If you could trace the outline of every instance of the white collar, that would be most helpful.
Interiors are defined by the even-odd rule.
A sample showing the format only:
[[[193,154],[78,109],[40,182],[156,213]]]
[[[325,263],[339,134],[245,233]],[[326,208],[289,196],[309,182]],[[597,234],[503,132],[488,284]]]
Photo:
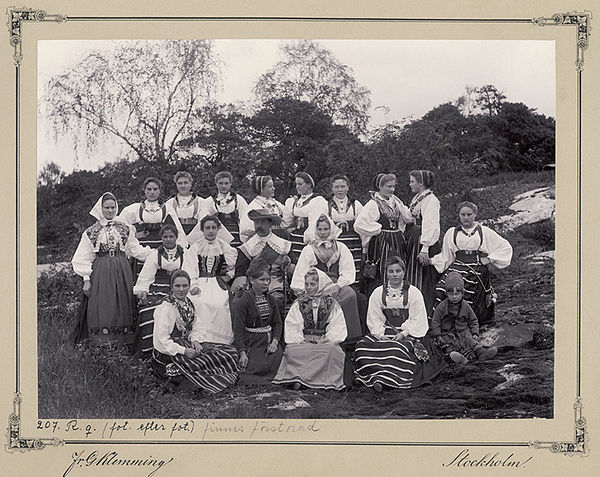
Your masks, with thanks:
[[[348,197],[346,195],[344,198],[340,199],[338,199],[334,194],[333,198],[336,203],[340,204],[344,204],[348,201]]]

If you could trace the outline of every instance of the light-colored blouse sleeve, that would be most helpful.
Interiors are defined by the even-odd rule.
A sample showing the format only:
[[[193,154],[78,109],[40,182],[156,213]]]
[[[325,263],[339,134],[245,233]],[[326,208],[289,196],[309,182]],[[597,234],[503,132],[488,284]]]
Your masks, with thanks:
[[[329,342],[335,343],[339,343],[345,340],[347,336],[347,328],[343,312],[339,304],[334,300],[330,313],[326,329],[326,333],[325,336]]]
[[[400,326],[402,330],[409,333],[411,337],[419,338],[426,335],[428,328],[428,323],[427,314],[422,294],[417,288],[411,285],[408,291],[409,318]]]
[[[354,230],[361,236],[363,247],[366,250],[369,241],[371,237],[377,235],[381,232],[382,226],[378,221],[380,217],[379,207],[375,201],[371,199],[366,204],[356,218],[354,225]]]
[[[456,227],[452,227],[445,233],[442,245],[442,249],[440,253],[436,255],[431,259],[431,263],[436,269],[439,273],[443,273],[455,260],[455,256],[456,248],[453,242],[453,236],[455,228]]]
[[[429,247],[433,245],[438,241],[440,234],[440,204],[438,199],[433,195],[429,195],[426,199],[421,202],[421,207],[422,225],[420,241],[422,245],[422,251],[427,251]]]
[[[340,287],[348,286],[354,283],[356,279],[356,272],[354,260],[352,254],[344,243],[337,241],[337,245],[339,249],[340,253],[339,264],[339,277],[337,283]]]
[[[153,346],[160,353],[172,356],[185,353],[185,348],[175,342],[169,337],[175,326],[176,317],[178,312],[174,306],[169,303],[163,302],[155,309],[154,314]]]
[[[237,197],[238,211],[240,219],[240,224],[241,222],[241,218],[247,215],[248,209],[248,204],[246,200],[242,196],[238,194]]]
[[[304,322],[302,315],[300,311],[298,302],[296,300],[292,305],[288,313],[284,322],[284,330],[285,342],[289,344],[298,343],[302,343],[304,340],[304,336],[303,332]]]
[[[237,258],[238,251],[234,248],[227,244],[223,244],[223,253],[228,270],[226,274],[229,278],[233,278],[235,271],[235,265]]]
[[[140,207],[139,203],[135,203],[127,206],[123,209],[117,218],[120,221],[129,225],[132,225],[138,222],[137,212],[139,212],[139,207]]]
[[[369,300],[367,315],[367,325],[371,334],[380,339],[384,337],[385,331],[385,326],[386,319],[382,309],[383,305],[382,300],[382,286],[378,286],[372,293]]]
[[[182,269],[189,274],[191,281],[190,285],[190,289],[197,286],[197,280],[199,276],[198,256],[198,252],[197,243],[192,243],[189,248],[184,251],[184,260],[182,265]]]
[[[290,227],[294,226],[294,216],[292,212],[295,199],[295,197],[290,197],[285,201],[282,220],[281,227],[285,229],[289,229]]]
[[[127,256],[133,257],[141,261],[145,261],[147,256],[151,253],[152,249],[147,246],[141,246],[141,245],[135,235],[135,229],[131,224],[129,227],[129,234],[125,248],[125,252]]]
[[[83,232],[80,242],[71,261],[74,272],[85,280],[89,280],[92,272],[92,264],[96,256],[93,245],[86,232]]]
[[[158,252],[154,249],[148,256],[145,261],[141,271],[134,286],[133,291],[134,295],[138,295],[144,292],[148,293],[150,285],[154,282],[155,276],[158,269]]]
[[[492,264],[493,265],[498,268],[506,268],[511,262],[513,251],[512,247],[509,242],[494,231],[486,226],[482,226],[482,229],[484,237],[484,241],[483,245],[486,250],[487,248],[488,257]]]
[[[362,203],[358,200],[355,200],[354,203],[354,216],[355,220],[356,218],[360,213],[362,211],[363,207]]]
[[[307,244],[302,250],[295,268],[292,278],[290,286],[296,294],[304,290],[305,285],[304,278],[309,269],[317,263],[312,246]]]
[[[398,205],[400,214],[400,217],[405,224],[413,223],[414,222],[414,218],[408,206],[405,205],[402,201],[402,200],[395,196],[394,196]]]

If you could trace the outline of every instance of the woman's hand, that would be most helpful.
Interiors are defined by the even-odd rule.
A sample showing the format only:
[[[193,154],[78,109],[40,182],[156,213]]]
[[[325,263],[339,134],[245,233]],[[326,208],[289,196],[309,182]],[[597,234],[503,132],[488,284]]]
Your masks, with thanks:
[[[482,265],[487,265],[491,263],[490,259],[487,257],[482,257],[480,260]]]
[[[404,333],[402,332],[400,332],[398,333],[392,337],[392,340],[397,341],[401,341],[405,339],[406,337]]]
[[[239,361],[239,365],[241,369],[246,369],[246,368],[248,364],[248,357],[246,351],[242,351],[240,352]]]
[[[417,257],[418,262],[422,265],[424,266],[429,264],[430,262],[429,257],[427,252],[420,252]]]
[[[335,284],[334,284],[328,289],[330,290],[330,294],[333,298],[337,298],[341,290],[341,288],[339,285]]]
[[[141,292],[138,296],[138,300],[141,305],[147,305],[148,303],[148,296],[147,292]]]
[[[232,279],[232,277],[228,275],[225,275],[221,277],[222,279],[225,283],[229,283]]]
[[[89,297],[89,295],[91,288],[91,284],[90,280],[84,280],[83,285],[83,292],[85,296]]]
[[[273,338],[273,339],[269,345],[267,347],[267,354],[271,354],[275,352],[276,352],[279,342],[277,338]]]
[[[195,350],[199,355],[203,349],[203,347],[200,342],[196,341],[192,341],[192,345]]]
[[[201,293],[201,289],[200,291],[199,287],[195,286],[190,290],[190,294],[193,295],[199,295]]]
[[[193,348],[185,348],[184,355],[189,358],[195,358],[198,354],[198,352]]]

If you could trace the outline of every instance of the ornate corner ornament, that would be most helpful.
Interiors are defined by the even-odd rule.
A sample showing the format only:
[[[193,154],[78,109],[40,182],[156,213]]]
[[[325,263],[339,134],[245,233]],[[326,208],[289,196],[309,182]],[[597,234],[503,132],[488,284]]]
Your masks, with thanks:
[[[589,47],[589,38],[592,29],[591,26],[592,13],[588,10],[581,12],[557,13],[550,17],[536,17],[531,20],[537,25],[543,27],[547,25],[576,25],[577,45],[577,55],[575,64],[578,71],[582,71],[584,63],[584,51]]]
[[[20,432],[20,405],[22,401],[22,397],[20,392],[16,392],[13,401],[13,412],[9,416],[9,423],[7,436],[8,438],[8,442],[5,446],[6,451],[12,454],[15,449],[16,451],[40,450],[48,446],[57,446],[64,445],[64,441],[57,438],[29,438],[21,437]]]
[[[23,60],[22,49],[22,22],[27,21],[53,22],[62,23],[68,20],[67,16],[60,14],[48,14],[43,10],[34,10],[27,7],[18,8],[11,6],[6,9],[8,17],[7,25],[9,32],[9,43],[13,46],[14,50],[13,58],[17,69]]]

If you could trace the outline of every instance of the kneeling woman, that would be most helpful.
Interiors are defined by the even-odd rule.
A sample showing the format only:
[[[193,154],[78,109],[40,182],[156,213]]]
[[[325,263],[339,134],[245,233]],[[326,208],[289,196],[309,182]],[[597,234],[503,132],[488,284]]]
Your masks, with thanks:
[[[156,309],[154,314],[153,355],[153,367],[156,374],[169,383],[171,388],[182,387],[184,383],[211,393],[217,393],[234,384],[238,377],[238,362],[236,350],[233,346],[225,344],[203,343],[196,330],[195,308],[188,296],[190,285],[190,277],[185,271],[177,270],[171,276],[171,293]]]
[[[240,375],[241,382],[249,385],[270,383],[277,371],[281,361],[283,353],[281,346],[282,323],[277,302],[268,292],[269,285],[271,280],[269,266],[266,261],[261,258],[255,258],[246,272],[250,285],[250,290],[243,295],[235,304],[233,315],[234,335],[234,344],[239,353]]]
[[[278,384],[292,384],[296,390],[302,385],[312,388],[341,390],[345,387],[343,378],[345,355],[339,344],[346,339],[347,333],[345,320],[340,306],[328,293],[328,288],[332,287],[332,282],[326,274],[315,268],[311,268],[305,275],[305,292],[292,304],[285,321],[285,340],[287,344],[284,353],[283,359],[273,383]]]
[[[433,345],[432,340],[425,336],[428,330],[427,315],[423,298],[419,290],[405,281],[406,266],[399,256],[390,256],[385,263],[385,274],[384,285],[376,288],[370,297],[367,318],[367,323],[371,334],[358,343],[355,352],[355,376],[358,381],[381,392],[384,386],[395,388],[414,388],[431,381],[444,367],[443,357]]]

